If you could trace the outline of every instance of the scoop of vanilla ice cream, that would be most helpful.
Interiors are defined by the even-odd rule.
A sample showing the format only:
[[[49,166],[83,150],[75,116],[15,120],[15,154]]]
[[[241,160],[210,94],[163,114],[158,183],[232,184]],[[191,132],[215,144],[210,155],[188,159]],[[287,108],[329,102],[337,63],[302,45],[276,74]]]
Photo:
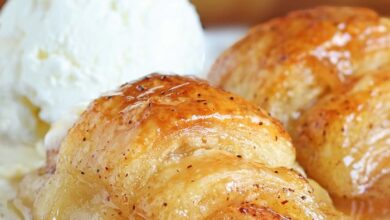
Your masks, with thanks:
[[[191,4],[186,0],[107,0],[103,1],[81,0],[36,0],[32,1],[18,0],[8,0],[0,15],[0,218],[19,219],[6,205],[15,194],[13,182],[15,178],[44,164],[45,149],[57,147],[69,128],[89,102],[104,92],[114,89],[123,83],[155,71],[190,74],[197,74],[203,70],[204,52],[203,32],[197,15]],[[47,134],[49,124],[51,128]]]
[[[95,1],[89,0],[36,0],[32,1],[18,0],[8,0],[0,15],[0,147],[15,147],[19,145],[30,145],[43,139],[40,124],[51,124],[72,110],[75,106],[87,103],[107,90],[111,90],[128,81],[156,71],[190,74],[195,74],[203,71],[204,51],[204,42],[202,28],[195,10],[187,0],[106,0]]]
[[[18,92],[29,99],[36,106],[40,107],[40,117],[47,122],[53,122],[77,103],[90,100],[98,96],[102,92],[114,88],[120,84],[154,71],[165,71],[190,74],[194,74],[202,71],[204,51],[202,29],[195,11],[188,1],[182,0],[113,0],[109,1],[73,0],[64,1],[58,0],[39,0],[35,1],[11,0],[6,6],[0,18],[0,40],[3,44],[7,44],[10,50],[0,55],[2,60],[10,60],[5,65],[16,66],[8,71],[2,71],[0,75],[13,75],[19,83]]]

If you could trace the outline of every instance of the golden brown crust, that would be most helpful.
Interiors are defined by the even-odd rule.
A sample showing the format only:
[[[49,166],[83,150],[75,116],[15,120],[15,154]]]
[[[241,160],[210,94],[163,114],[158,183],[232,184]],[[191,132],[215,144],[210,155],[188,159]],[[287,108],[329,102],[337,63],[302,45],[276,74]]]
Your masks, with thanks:
[[[368,9],[343,7],[322,7],[308,10],[294,12],[282,18],[278,18],[253,28],[248,35],[223,54],[214,65],[209,76],[214,83],[229,91],[239,94],[265,109],[281,120],[293,135],[298,152],[298,159],[308,173],[312,177],[328,190],[341,208],[351,213],[355,217],[390,216],[389,202],[390,194],[390,151],[389,146],[390,114],[390,92],[388,67],[390,63],[390,23],[388,19],[379,17],[376,13]]]
[[[351,76],[370,70],[374,70],[389,63],[390,51],[390,21],[380,17],[374,12],[364,8],[334,7],[320,7],[314,9],[299,11],[291,13],[285,17],[275,19],[255,27],[241,40],[221,55],[212,68],[209,75],[210,80],[215,84],[229,91],[236,93],[266,109],[274,116],[279,119],[290,129],[290,121],[296,119],[303,111],[311,106],[323,95],[336,89]]]
[[[346,199],[359,201],[363,206],[358,212],[367,211],[371,215],[385,213],[390,216],[389,204],[390,204],[390,96],[390,72],[371,73],[355,78],[340,91],[327,95],[311,109],[305,113],[296,125],[296,129],[294,133],[295,145],[298,150],[298,160],[306,169],[308,175],[314,178],[332,194],[337,200],[344,199],[343,203],[347,203]]]
[[[185,219],[243,217],[258,219],[265,217],[272,219],[314,219],[335,218],[341,215],[325,200],[316,196],[306,178],[291,169],[295,161],[295,153],[288,136],[279,123],[270,117],[263,111],[236,96],[209,86],[205,81],[175,76],[152,75],[139,81],[122,86],[119,91],[95,100],[71,130],[61,146],[55,174],[45,184],[39,191],[32,210],[35,218],[39,219],[64,218],[83,218],[100,217],[104,219]]]

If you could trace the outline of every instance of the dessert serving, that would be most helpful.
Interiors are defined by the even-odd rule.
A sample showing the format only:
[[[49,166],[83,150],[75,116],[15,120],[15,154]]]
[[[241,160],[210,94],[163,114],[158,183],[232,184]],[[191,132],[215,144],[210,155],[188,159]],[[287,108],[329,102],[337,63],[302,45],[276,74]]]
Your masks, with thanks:
[[[0,14],[0,219],[76,219],[319,219],[390,219],[390,20],[368,9],[347,7],[322,7],[294,12],[258,25],[217,59],[209,72],[209,82],[194,76],[180,76],[175,74],[204,75],[205,49],[202,27],[194,7],[186,0],[114,0],[110,1],[42,0],[31,1],[7,0]]]
[[[333,207],[326,193],[318,186],[293,169],[295,165],[295,152],[288,135],[277,121],[272,118],[264,111],[250,104],[237,96],[209,86],[205,81],[177,76],[169,76],[154,74],[133,83],[125,84],[117,91],[94,101],[70,130],[60,147],[57,161],[51,158],[45,170],[27,176],[21,185],[20,202],[30,208],[34,219],[187,219],[330,219],[343,217]],[[54,153],[49,157],[57,157]]]
[[[376,13],[368,9],[343,7],[322,7],[290,13],[285,17],[275,19],[252,28],[246,36],[220,56],[211,70],[209,77],[212,82],[227,90],[238,94],[262,107],[284,123],[287,129],[292,135],[297,152],[297,158],[310,177],[316,180],[329,191],[341,209],[351,213],[354,218],[375,218],[385,219],[390,216],[390,193],[389,189],[390,177],[390,108],[389,104],[390,74],[388,67],[390,63],[390,21],[386,18],[379,17]]]
[[[112,0],[108,1],[76,0],[7,0],[0,13],[0,186],[0,218],[12,219],[7,213],[7,202],[14,194],[12,189],[21,176],[45,164],[45,151],[57,146],[69,128],[89,103],[103,93],[116,88],[127,81],[139,78],[154,71],[167,71],[194,74],[203,70],[204,46],[203,31],[197,14],[194,8],[188,1],[178,0]]]

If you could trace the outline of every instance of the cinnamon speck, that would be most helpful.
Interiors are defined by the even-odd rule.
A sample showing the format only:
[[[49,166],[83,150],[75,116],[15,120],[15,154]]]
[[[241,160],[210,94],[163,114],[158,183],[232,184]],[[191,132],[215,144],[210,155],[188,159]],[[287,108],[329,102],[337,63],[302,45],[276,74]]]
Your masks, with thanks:
[[[146,89],[141,85],[137,85],[136,88],[138,91],[143,91]]]

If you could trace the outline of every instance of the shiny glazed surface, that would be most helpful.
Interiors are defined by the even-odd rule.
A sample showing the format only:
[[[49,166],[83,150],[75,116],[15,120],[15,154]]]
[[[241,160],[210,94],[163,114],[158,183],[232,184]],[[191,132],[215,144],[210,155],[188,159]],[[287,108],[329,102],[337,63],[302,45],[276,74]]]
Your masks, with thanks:
[[[209,76],[212,82],[225,89],[240,95],[268,111],[284,123],[293,136],[298,153],[298,160],[308,172],[308,175],[316,180],[329,191],[340,208],[358,218],[385,218],[390,216],[389,202],[390,175],[389,105],[389,79],[390,72],[386,70],[390,62],[390,24],[388,19],[379,17],[376,13],[368,9],[343,7],[321,7],[291,13],[285,17],[275,19],[254,28],[241,40],[223,54],[214,65]]]
[[[341,206],[347,206],[347,199],[352,200],[354,205],[359,205],[359,209],[352,207],[358,214],[364,212],[371,216],[376,215],[385,218],[390,216],[390,90],[390,72],[384,72],[372,73],[356,78],[339,91],[328,95],[304,114],[296,125],[295,135],[295,145],[298,151],[298,160],[306,169],[308,175],[315,179],[333,195]]]
[[[255,27],[241,40],[221,55],[211,69],[209,77],[212,83],[252,101],[268,111],[275,117],[281,120],[290,132],[290,122],[298,118],[303,112],[314,104],[319,98],[342,85],[351,75],[358,75],[369,70],[373,70],[390,63],[390,23],[388,19],[379,17],[376,13],[368,9],[343,7],[320,7],[314,9],[299,11],[291,13],[285,17],[275,19]]]
[[[154,74],[134,83],[123,85],[118,91],[95,100],[70,131],[61,146],[54,172],[39,173],[28,176],[21,185],[23,189],[19,195],[19,201],[30,207],[34,218],[41,219],[227,219],[312,219],[341,218],[340,214],[332,207],[326,194],[321,188],[293,170],[295,159],[295,152],[288,135],[277,121],[268,116],[266,112],[250,104],[239,97],[210,86],[204,81],[176,76],[163,76]]]

